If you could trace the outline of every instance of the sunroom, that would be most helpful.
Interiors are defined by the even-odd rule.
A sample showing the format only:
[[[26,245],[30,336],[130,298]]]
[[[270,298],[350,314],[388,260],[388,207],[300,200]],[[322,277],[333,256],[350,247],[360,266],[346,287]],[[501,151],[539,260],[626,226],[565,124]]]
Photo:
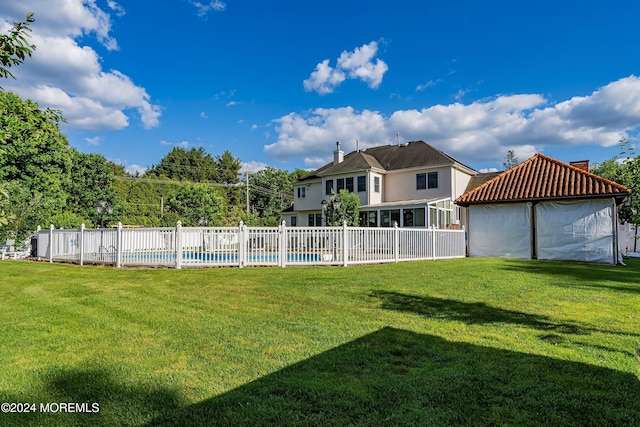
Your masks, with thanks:
[[[359,225],[363,227],[391,227],[396,223],[401,227],[435,227],[441,229],[446,229],[452,224],[459,224],[459,218],[458,209],[449,197],[443,199],[433,199],[411,200],[399,202],[390,202],[368,205],[364,205],[360,207],[360,218]]]

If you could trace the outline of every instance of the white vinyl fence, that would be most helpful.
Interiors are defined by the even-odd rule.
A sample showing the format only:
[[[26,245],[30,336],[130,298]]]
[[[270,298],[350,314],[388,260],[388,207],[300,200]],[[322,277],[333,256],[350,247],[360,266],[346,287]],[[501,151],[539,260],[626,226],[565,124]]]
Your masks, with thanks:
[[[633,224],[626,223],[618,225],[618,232],[621,252],[625,255],[629,253],[640,253],[640,227],[636,228]]]
[[[244,266],[347,265],[465,257],[465,230],[455,230],[392,228],[330,227],[286,227],[284,223],[278,227],[248,227],[241,223],[239,227],[182,227],[179,222],[175,228],[154,228],[126,229],[120,223],[116,229],[87,229],[59,230],[52,228],[38,231],[36,255],[40,259],[80,263],[102,263],[118,266],[163,266],[179,268],[187,267]]]

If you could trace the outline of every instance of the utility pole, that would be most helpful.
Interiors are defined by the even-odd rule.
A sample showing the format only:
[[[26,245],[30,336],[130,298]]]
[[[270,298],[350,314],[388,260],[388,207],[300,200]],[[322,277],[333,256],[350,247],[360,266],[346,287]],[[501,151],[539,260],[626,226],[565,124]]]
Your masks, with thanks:
[[[248,168],[248,164],[245,169],[246,190],[246,212],[248,213],[250,212],[249,195],[249,183]]]

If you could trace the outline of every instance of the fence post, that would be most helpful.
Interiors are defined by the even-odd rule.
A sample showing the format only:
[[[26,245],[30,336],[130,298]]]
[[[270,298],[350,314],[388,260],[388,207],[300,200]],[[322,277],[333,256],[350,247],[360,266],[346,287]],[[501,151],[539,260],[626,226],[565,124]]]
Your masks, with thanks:
[[[116,250],[116,267],[119,268],[122,266],[122,223],[118,221],[117,228]]]
[[[49,243],[49,262],[52,263],[53,261],[53,239],[54,225],[52,224],[50,224],[50,228]]]
[[[432,231],[431,236],[432,234],[432,259],[435,260],[436,258],[436,228],[435,224],[432,224],[431,231]]]
[[[36,234],[37,238],[36,249],[36,254],[35,252],[36,258],[39,262],[40,260],[40,255],[39,257],[40,249],[40,243],[41,245],[40,238],[41,227],[39,224],[37,227]]]
[[[84,237],[85,225],[83,222],[80,227],[79,240],[80,261],[80,266],[84,265]]]
[[[346,267],[348,266],[348,260],[349,256],[348,252],[349,250],[348,235],[348,231],[347,222],[344,218],[342,223],[343,235],[343,246],[342,250],[343,254],[343,266]]]
[[[175,241],[176,249],[175,247],[176,261],[176,269],[181,269],[182,259],[182,224],[179,220],[176,225],[176,232]]]
[[[399,229],[398,224],[395,220],[393,223],[394,233],[393,246],[394,256],[394,260],[396,264],[399,260],[399,251],[400,247],[399,234]]]
[[[287,221],[283,220],[280,226],[279,243],[279,265],[284,268],[286,266],[287,258],[287,251],[288,253],[286,234],[287,233],[286,226],[286,222]]]
[[[239,268],[243,268],[245,264],[246,253],[245,226],[243,221],[241,220],[239,224],[238,246],[238,258]]]

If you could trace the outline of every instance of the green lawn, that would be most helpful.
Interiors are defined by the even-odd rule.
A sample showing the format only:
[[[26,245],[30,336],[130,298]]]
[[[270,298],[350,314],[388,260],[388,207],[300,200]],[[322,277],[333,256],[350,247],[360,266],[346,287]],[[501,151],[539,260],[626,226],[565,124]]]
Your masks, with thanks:
[[[640,260],[629,260],[627,267],[511,260],[461,259],[342,268],[334,267],[173,270],[157,269],[122,269],[11,261],[0,262],[0,402],[36,403],[37,413],[0,414],[0,425],[466,425],[640,425]],[[66,402],[100,406],[97,413],[41,413],[40,404]]]

